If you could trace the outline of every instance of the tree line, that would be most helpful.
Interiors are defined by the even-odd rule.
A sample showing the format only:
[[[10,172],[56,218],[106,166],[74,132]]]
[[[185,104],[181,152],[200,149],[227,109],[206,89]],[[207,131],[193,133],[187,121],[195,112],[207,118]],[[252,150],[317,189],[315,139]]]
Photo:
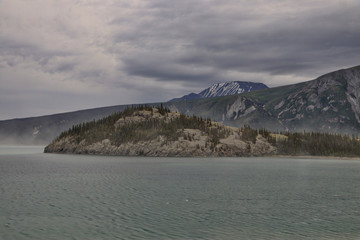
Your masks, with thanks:
[[[110,139],[113,144],[118,145],[129,142],[147,141],[155,139],[160,135],[164,136],[167,141],[173,141],[178,140],[180,136],[191,141],[191,136],[184,135],[183,129],[198,129],[203,132],[208,136],[206,145],[213,149],[216,145],[220,143],[220,139],[228,137],[231,133],[230,129],[221,125],[213,124],[209,118],[205,119],[195,116],[189,116],[182,114],[175,118],[150,118],[144,121],[136,121],[126,123],[120,126],[116,126],[116,122],[121,118],[132,116],[136,112],[145,110],[149,111],[153,114],[154,107],[146,105],[139,105],[135,106],[127,107],[124,111],[115,113],[107,117],[101,119],[75,125],[68,130],[61,133],[54,141],[57,141],[68,136],[72,136],[77,143],[84,140],[89,144],[97,142],[106,139]],[[243,141],[255,143],[258,136],[261,136],[278,149],[278,154],[293,155],[336,156],[360,156],[360,140],[355,136],[351,136],[327,133],[309,132],[283,132],[275,134],[265,129],[253,129],[248,124],[243,127],[238,129],[238,134]],[[161,105],[156,108],[158,113],[165,117],[171,111]]]

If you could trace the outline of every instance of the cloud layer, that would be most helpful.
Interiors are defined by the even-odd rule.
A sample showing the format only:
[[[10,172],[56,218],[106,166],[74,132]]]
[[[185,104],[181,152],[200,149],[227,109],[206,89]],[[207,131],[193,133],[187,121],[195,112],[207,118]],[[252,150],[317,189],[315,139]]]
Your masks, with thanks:
[[[41,1],[2,0],[0,6],[0,119],[40,115],[85,108],[120,104],[163,101],[194,91],[199,91],[216,82],[238,80],[262,82],[270,86],[277,86],[311,79],[329,71],[360,64],[360,2],[355,0],[328,0],[325,5],[323,0],[284,1],[272,0],[229,0],[225,1],[201,0],[197,1],[137,0],[132,1],[92,0],[53,0]]]

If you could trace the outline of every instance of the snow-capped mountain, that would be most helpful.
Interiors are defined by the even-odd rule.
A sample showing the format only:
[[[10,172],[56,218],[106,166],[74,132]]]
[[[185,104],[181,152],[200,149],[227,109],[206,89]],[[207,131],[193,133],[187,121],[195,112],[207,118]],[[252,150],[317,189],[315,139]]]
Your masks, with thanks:
[[[214,84],[210,87],[204,90],[197,94],[195,93],[191,93],[180,98],[175,98],[169,101],[178,101],[195,99],[202,98],[208,98],[215,97],[232,95],[262,89],[268,88],[265,84],[261,83],[248,82],[238,81],[232,81],[234,82],[230,82],[218,83]]]
[[[290,131],[325,132],[347,134],[360,137],[360,65],[358,66],[329,73],[311,81],[257,91],[250,95],[234,95],[218,99],[208,98],[203,98],[198,101],[182,101],[162,103],[157,103],[157,105],[162,104],[173,111],[209,118],[215,121],[222,122],[227,125],[238,127],[249,125],[254,128],[265,128],[272,131]],[[114,113],[123,111],[128,105],[119,105],[117,106],[105,107],[39,117],[5,120],[0,121],[0,143],[7,144],[44,145],[52,140],[62,132],[77,124],[102,118]],[[214,96],[222,94],[235,93],[243,90],[236,90],[230,84],[217,84],[199,93],[185,96],[200,98],[204,96]],[[255,90],[257,83],[252,83],[252,89],[243,87],[244,91]],[[150,106],[156,106],[153,102]]]
[[[243,93],[261,89],[268,88],[265,84],[261,83],[247,82],[234,81],[234,82],[219,83],[215,84],[199,93],[199,95],[203,98],[216,97],[221,96],[225,96]]]

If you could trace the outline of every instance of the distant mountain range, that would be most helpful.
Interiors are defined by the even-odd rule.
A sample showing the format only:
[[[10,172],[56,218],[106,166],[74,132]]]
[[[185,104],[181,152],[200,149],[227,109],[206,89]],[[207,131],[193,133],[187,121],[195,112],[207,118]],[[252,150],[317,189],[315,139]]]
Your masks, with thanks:
[[[0,121],[0,144],[26,144],[42,145],[47,143],[52,140],[63,131],[70,128],[74,125],[80,123],[99,119],[115,112],[123,111],[126,107],[126,105],[120,105],[118,106],[114,106],[83,110],[72,112],[43,116],[6,120]]]
[[[213,121],[218,121],[230,126],[241,127],[246,124],[254,128],[264,128],[274,131],[309,131],[339,133],[360,134],[360,65],[326,74],[314,80],[275,88],[269,88],[227,96],[212,98],[187,99],[186,101],[171,101],[162,104],[170,109],[189,115],[196,115],[204,117],[210,117]],[[48,116],[0,121],[0,143],[15,143],[42,144],[47,143],[52,140],[61,132],[71,127],[72,125],[106,116],[114,112],[121,111],[127,106],[122,105],[110,107],[93,109]],[[161,103],[150,103],[149,105],[157,106]]]
[[[268,88],[265,84],[261,83],[248,82],[240,81],[232,81],[234,82],[229,82],[219,83],[213,84],[213,85],[197,94],[198,93],[191,93],[182,97],[178,98],[171,99],[170,101],[180,101],[197,99],[202,98],[208,98],[215,97],[226,96],[248,92],[256,90],[264,89]]]
[[[282,131],[286,130],[293,131],[309,131],[339,133],[354,134],[360,134],[360,66],[340,70],[326,74],[314,80],[280,87],[266,89],[237,95],[228,96],[217,99],[201,99],[183,102],[178,102],[173,104],[173,108],[188,114],[195,114],[212,118],[213,120],[222,122],[228,125],[239,127],[247,124],[255,128],[265,128],[274,131]]]

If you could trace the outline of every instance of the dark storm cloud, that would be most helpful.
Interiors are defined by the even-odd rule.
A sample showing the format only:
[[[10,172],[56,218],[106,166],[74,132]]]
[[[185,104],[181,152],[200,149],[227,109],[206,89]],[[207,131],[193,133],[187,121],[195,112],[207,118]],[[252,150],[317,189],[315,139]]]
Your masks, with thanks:
[[[157,79],[163,81],[176,81],[180,80],[191,81],[201,81],[212,80],[216,79],[217,75],[212,69],[201,69],[183,64],[178,63],[174,58],[171,62],[170,59],[172,58],[165,55],[157,56],[151,55],[151,56],[140,58],[132,58],[124,59],[124,69],[128,74],[133,75]]]
[[[301,11],[294,13],[290,16],[279,16],[279,18],[261,20],[261,16],[246,14],[239,8],[238,14],[228,16],[222,12],[215,9],[208,9],[198,4],[193,11],[186,12],[172,8],[166,3],[159,1],[151,6],[156,9],[156,21],[138,25],[139,38],[133,35],[130,39],[138,39],[153,46],[163,45],[158,51],[177,52],[174,46],[181,45],[182,56],[172,56],[168,54],[169,58],[161,59],[165,63],[175,63],[170,71],[166,64],[161,64],[157,61],[147,61],[144,65],[143,56],[148,54],[146,49],[137,52],[136,56],[123,60],[126,66],[125,70],[128,74],[160,79],[192,81],[194,78],[214,80],[208,76],[215,72],[220,73],[227,70],[254,72],[261,71],[272,75],[293,74],[312,77],[314,71],[318,72],[325,68],[358,64],[359,59],[360,37],[358,8],[334,9],[325,9],[307,10],[304,15]],[[206,66],[213,68],[209,73],[200,76],[188,74],[179,74],[190,65],[198,67]],[[187,9],[187,3],[176,5],[180,9]],[[247,24],[254,24],[250,29]],[[170,45],[165,45],[166,40]]]
[[[83,108],[88,103],[88,107],[109,105],[155,101],[163,101],[192,92],[197,92],[216,82],[239,80],[262,82],[271,86],[283,85],[312,79],[326,72],[360,64],[360,3],[356,0],[320,0],[286,1],[270,0],[235,0],[219,1],[209,0],[189,1],[148,0],[118,1],[103,0],[81,1],[4,0],[0,2],[0,92],[1,112],[0,119],[15,115],[13,109],[17,109],[21,116],[57,112],[56,108],[64,110],[64,104],[71,102],[69,110]],[[15,101],[9,94],[27,96]],[[71,100],[65,102],[62,96]]]

